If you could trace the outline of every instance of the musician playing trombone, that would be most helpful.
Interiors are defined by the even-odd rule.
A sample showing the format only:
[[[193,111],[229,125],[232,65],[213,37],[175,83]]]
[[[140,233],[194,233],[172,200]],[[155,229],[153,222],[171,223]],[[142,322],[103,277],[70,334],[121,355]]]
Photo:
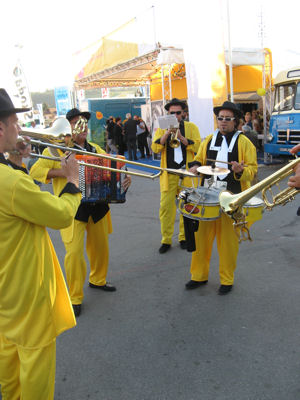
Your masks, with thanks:
[[[217,180],[214,185],[221,189],[226,189],[234,193],[238,193],[250,187],[252,181],[257,171],[257,165],[256,148],[247,137],[237,130],[240,118],[242,114],[235,104],[228,101],[225,101],[222,106],[214,107],[213,111],[216,116],[218,129],[212,134],[206,137],[201,144],[193,163],[190,164],[190,172],[197,173],[197,168],[202,165],[211,164],[207,159],[216,160],[215,166],[224,168],[224,164],[218,163],[218,159],[229,163],[229,173],[222,174],[218,175]],[[206,284],[208,280],[210,259],[213,243],[216,236],[219,256],[219,264],[220,286],[217,294],[224,295],[229,293],[233,287],[239,244],[238,237],[234,229],[232,220],[229,216],[222,212],[220,218],[212,221],[199,221],[199,225],[198,230],[195,234],[196,250],[192,253],[191,268],[191,280],[186,283],[186,289],[191,290]],[[205,175],[202,181],[202,186],[207,183],[206,178],[211,178]]]
[[[54,394],[56,355],[56,337],[65,330],[72,328],[76,324],[69,296],[60,266],[46,228],[59,229],[66,228],[72,221],[80,203],[81,195],[78,186],[78,163],[72,156],[68,164],[62,159],[62,169],[66,178],[58,197],[40,190],[22,165],[21,156],[9,161],[4,157],[3,152],[14,152],[17,148],[17,137],[21,131],[16,114],[30,109],[15,108],[10,98],[4,89],[0,89],[0,181],[1,186],[0,209],[0,376],[2,399],[10,399],[53,400]]]
[[[64,263],[69,291],[75,315],[78,317],[81,312],[81,305],[84,297],[83,288],[85,280],[87,267],[84,255],[84,239],[85,231],[87,231],[86,249],[90,264],[89,287],[102,290],[108,292],[112,292],[116,291],[116,287],[106,281],[106,276],[108,271],[109,259],[109,243],[108,236],[112,231],[111,215],[108,203],[102,201],[93,203],[81,203],[73,222],[67,229],[61,230],[61,235],[66,251]],[[87,141],[87,135],[88,131],[87,122],[90,118],[91,114],[88,112],[82,112],[76,108],[69,110],[66,116],[71,125],[73,134],[74,148],[95,153],[105,153],[99,145]],[[54,193],[59,193],[62,187],[65,183],[65,176],[58,161],[39,159],[33,166],[30,171],[33,178],[42,182],[48,182],[52,180]],[[85,127],[79,134],[74,134],[74,129],[76,124],[81,117],[85,119]],[[128,188],[131,182],[131,178],[127,175],[123,182],[124,189]],[[51,155],[47,148],[43,153],[45,155]]]
[[[174,97],[165,107],[169,114],[175,114],[179,124],[179,128],[177,138],[179,142],[177,148],[170,147],[171,130],[165,130],[158,128],[155,133],[152,144],[152,149],[154,153],[161,153],[161,167],[174,169],[187,168],[189,162],[193,160],[195,154],[198,150],[201,139],[198,127],[192,122],[182,121],[183,111],[186,107],[186,103]],[[161,246],[159,249],[159,253],[163,254],[171,248],[176,212],[176,207],[175,200],[179,190],[178,186],[179,180],[179,176],[164,172],[160,178],[160,192],[161,190],[159,217],[160,217],[162,239],[161,240]],[[186,249],[186,243],[182,216],[180,215],[179,233],[178,240],[182,249]],[[191,178],[185,178],[184,185],[188,186],[188,180]]]

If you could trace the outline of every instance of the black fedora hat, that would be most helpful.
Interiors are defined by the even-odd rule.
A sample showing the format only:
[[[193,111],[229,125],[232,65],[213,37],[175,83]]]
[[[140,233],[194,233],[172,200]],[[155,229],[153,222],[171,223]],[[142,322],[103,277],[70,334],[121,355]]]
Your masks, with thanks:
[[[0,115],[7,115],[24,112],[31,110],[31,108],[15,108],[13,103],[8,94],[4,88],[0,88]]]
[[[168,111],[170,107],[174,105],[178,105],[182,107],[183,111],[187,106],[187,104],[183,101],[180,100],[176,98],[173,98],[170,102],[166,104],[164,108]]]
[[[232,111],[237,118],[241,118],[243,114],[237,107],[234,103],[227,101],[225,101],[222,106],[218,106],[213,108],[214,113],[217,117],[218,116],[219,112],[224,109]]]
[[[90,119],[91,115],[91,113],[89,112],[82,112],[78,109],[76,108],[72,108],[74,109],[69,110],[66,115],[66,118],[69,122],[74,118],[78,116],[82,116],[88,120]]]

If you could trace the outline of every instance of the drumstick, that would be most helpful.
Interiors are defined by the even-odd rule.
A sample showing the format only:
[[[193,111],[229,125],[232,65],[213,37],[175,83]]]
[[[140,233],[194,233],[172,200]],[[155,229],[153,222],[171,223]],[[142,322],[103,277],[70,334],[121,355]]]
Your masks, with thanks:
[[[232,165],[231,162],[217,160],[209,159],[207,157],[206,161],[209,161],[215,163],[217,162],[222,163],[229,165]],[[255,164],[243,164],[244,167],[253,166],[257,165]]]

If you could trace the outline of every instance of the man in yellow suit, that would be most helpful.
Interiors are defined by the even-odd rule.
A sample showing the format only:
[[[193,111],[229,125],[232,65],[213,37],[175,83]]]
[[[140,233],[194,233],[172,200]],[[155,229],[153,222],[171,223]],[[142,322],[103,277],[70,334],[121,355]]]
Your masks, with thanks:
[[[109,262],[109,240],[108,236],[112,231],[111,216],[109,206],[106,202],[101,201],[90,203],[81,203],[79,207],[74,220],[68,228],[60,231],[65,246],[66,252],[64,263],[69,291],[75,315],[79,316],[81,312],[81,305],[84,297],[83,288],[85,280],[87,268],[84,253],[84,239],[85,231],[87,231],[86,249],[90,264],[89,285],[92,288],[110,292],[116,291],[116,287],[106,282],[106,278]],[[52,179],[54,194],[59,193],[66,182],[66,178],[59,162],[45,159],[39,159],[33,166],[30,171],[31,176],[35,179],[44,183],[48,182]],[[88,112],[81,112],[76,108],[69,110],[66,117],[70,123],[73,131],[76,124],[80,118],[84,118],[86,122],[85,128],[79,134],[73,134],[74,147],[94,153],[105,153],[99,145],[87,141],[88,128],[87,123],[91,114]],[[130,177],[126,177],[123,183],[125,190],[129,187],[131,181]],[[45,149],[43,155],[51,156],[49,150]]]
[[[223,174],[217,176],[217,180],[214,185],[221,189],[226,189],[234,193],[238,193],[250,187],[251,183],[257,171],[257,164],[256,149],[249,139],[237,129],[242,113],[233,103],[227,101],[221,106],[215,107],[214,110],[217,120],[218,129],[212,134],[206,137],[201,144],[194,161],[190,165],[190,172],[197,173],[197,167],[212,163],[206,159],[215,160],[215,167],[225,168],[229,165],[217,161],[224,161],[229,163],[230,172]],[[218,294],[223,295],[227,294],[232,290],[239,246],[238,237],[233,226],[233,220],[226,214],[222,212],[220,218],[212,221],[199,221],[199,225],[198,230],[195,234],[196,250],[192,253],[191,268],[191,280],[186,283],[186,289],[190,290],[205,285],[208,281],[209,267],[212,248],[215,236],[216,237],[219,256],[219,272],[221,285],[218,290]],[[202,186],[206,178],[212,177],[203,175]]]
[[[180,142],[179,147],[175,149],[170,146],[171,130],[165,130],[158,128],[155,133],[152,144],[152,149],[154,153],[161,153],[161,167],[175,169],[188,168],[188,163],[193,160],[195,153],[197,153],[201,140],[198,128],[194,123],[182,120],[183,112],[186,108],[186,104],[174,97],[165,107],[169,114],[175,114],[179,124],[179,130],[177,138]],[[179,176],[165,172],[160,177],[160,188],[161,192],[159,217],[160,216],[162,238],[159,253],[166,253],[171,247],[176,215],[176,205],[175,200],[179,189],[178,185],[179,181]],[[186,249],[186,244],[183,219],[180,215],[179,234],[179,241],[181,249]],[[182,185],[189,186],[189,178],[185,178]]]
[[[42,192],[25,170],[17,170],[4,158],[4,153],[15,150],[20,129],[16,113],[28,111],[28,109],[15,108],[4,88],[0,90],[0,183],[1,187],[0,206],[0,380],[2,399],[13,400],[23,399],[38,400],[52,400],[54,396],[56,353],[56,336],[75,325],[75,318],[61,269],[46,228],[59,229],[65,228],[71,223],[80,202],[81,196],[78,186],[78,166],[74,157],[62,161],[62,168],[67,179],[58,197],[46,192]]]

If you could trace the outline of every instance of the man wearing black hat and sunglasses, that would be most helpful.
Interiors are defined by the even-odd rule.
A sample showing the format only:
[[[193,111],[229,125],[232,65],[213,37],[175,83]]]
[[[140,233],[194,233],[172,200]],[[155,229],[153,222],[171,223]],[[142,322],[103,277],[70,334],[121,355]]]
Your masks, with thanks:
[[[78,187],[78,163],[72,156],[68,161],[62,160],[62,167],[67,178],[64,186],[57,197],[47,192],[42,192],[27,173],[5,159],[4,153],[16,150],[18,135],[21,131],[16,113],[28,111],[24,108],[15,108],[5,89],[0,89],[0,184],[1,188],[0,205],[0,351],[0,384],[3,399],[30,399],[35,400],[46,399],[50,400],[54,398],[55,367],[56,361],[56,336],[75,325],[75,320],[69,296],[58,260],[46,228],[59,229],[66,228],[72,221],[76,213],[81,197]]]
[[[87,232],[86,246],[88,258],[90,263],[89,286],[92,288],[108,292],[112,292],[116,291],[116,287],[108,283],[106,279],[109,263],[109,234],[112,233],[112,227],[110,209],[108,203],[101,201],[91,203],[87,202],[80,204],[74,220],[67,229],[61,230],[61,235],[66,249],[65,262],[64,264],[69,291],[75,315],[78,317],[81,313],[81,305],[84,297],[83,288],[85,280],[87,267],[84,255],[84,240],[85,232]],[[48,160],[40,158],[33,166],[30,171],[30,175],[35,179],[45,183],[52,179],[54,194],[59,193],[65,182],[65,177],[60,165],[59,161]],[[105,153],[99,145],[87,141],[88,127],[87,122],[90,118],[91,114],[88,112],[82,112],[76,108],[72,108],[66,115],[73,131],[80,118],[84,118],[86,123],[84,129],[79,133],[73,134],[74,147],[94,153]],[[124,190],[128,189],[132,179],[127,175],[123,182]],[[52,156],[47,148],[42,155]]]
[[[174,114],[179,122],[179,130],[177,138],[180,142],[179,147],[175,149],[170,146],[171,131],[158,128],[155,133],[152,144],[152,149],[154,153],[161,153],[161,167],[175,169],[187,168],[189,162],[193,160],[195,154],[198,150],[201,139],[198,127],[192,122],[183,121],[183,112],[186,108],[186,103],[174,97],[165,107],[169,114]],[[176,215],[176,206],[175,201],[178,190],[179,176],[163,172],[160,178],[160,186],[161,192],[159,216],[160,216],[162,238],[159,252],[162,254],[168,251],[171,247]],[[178,240],[182,249],[186,249],[186,244],[183,219],[180,215],[179,234]],[[191,186],[190,178],[184,178],[183,186]]]
[[[214,112],[216,116],[218,128],[213,134],[208,136],[201,144],[198,152],[194,160],[190,165],[190,171],[197,174],[197,168],[202,165],[212,165],[211,161],[207,162],[206,159],[216,160],[215,167],[228,168],[231,172],[219,175],[214,185],[217,187],[229,190],[233,193],[238,193],[250,187],[251,183],[257,171],[257,165],[256,148],[247,137],[237,130],[242,113],[232,102],[225,101],[222,106],[215,107]],[[239,246],[238,237],[233,226],[233,220],[222,211],[220,218],[212,221],[199,221],[198,231],[195,233],[196,249],[192,254],[191,267],[191,279],[186,285],[186,289],[190,290],[205,285],[208,280],[210,258],[214,239],[216,236],[219,256],[219,264],[220,286],[218,292],[221,295],[226,295],[232,290]],[[202,185],[205,185],[205,178],[210,178],[210,176],[203,176]],[[217,161],[224,161],[229,163],[229,165],[219,162]]]

